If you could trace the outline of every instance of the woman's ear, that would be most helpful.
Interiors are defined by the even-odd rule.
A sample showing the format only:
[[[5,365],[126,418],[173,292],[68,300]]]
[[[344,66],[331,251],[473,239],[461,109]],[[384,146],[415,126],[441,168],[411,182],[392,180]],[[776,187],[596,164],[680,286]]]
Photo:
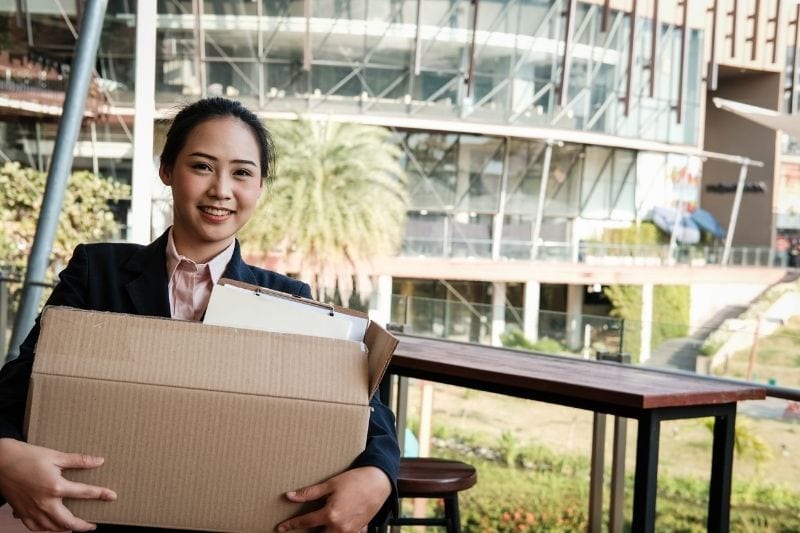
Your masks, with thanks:
[[[171,170],[166,167],[163,163],[159,168],[159,176],[162,182],[166,186],[171,186]]]

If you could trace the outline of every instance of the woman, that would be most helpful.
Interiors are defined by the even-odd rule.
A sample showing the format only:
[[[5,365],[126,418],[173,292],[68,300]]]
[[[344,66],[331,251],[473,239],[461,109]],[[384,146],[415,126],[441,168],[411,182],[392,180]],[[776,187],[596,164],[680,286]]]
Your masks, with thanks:
[[[273,170],[274,150],[269,134],[254,114],[238,103],[221,98],[210,98],[190,104],[176,115],[167,134],[159,171],[162,182],[172,189],[174,222],[170,229],[150,245],[116,244],[79,245],[50,297],[47,304],[199,321],[205,311],[212,287],[222,276],[310,298],[309,285],[244,263],[235,234],[251,217]],[[112,489],[71,482],[60,475],[64,469],[100,468],[104,459],[40,448],[23,442],[22,427],[27,390],[39,328],[38,321],[20,348],[20,356],[0,370],[0,493],[30,531],[89,531],[97,527],[69,513],[61,498],[80,498],[112,501],[117,498]],[[296,503],[324,499],[322,509],[271,526],[280,531],[321,526],[333,531],[359,531],[371,521],[379,524],[396,505],[396,478],[399,465],[399,452],[391,411],[374,398],[365,451],[354,461],[349,470],[320,484],[288,492],[286,497]],[[99,530],[120,529],[103,525]]]

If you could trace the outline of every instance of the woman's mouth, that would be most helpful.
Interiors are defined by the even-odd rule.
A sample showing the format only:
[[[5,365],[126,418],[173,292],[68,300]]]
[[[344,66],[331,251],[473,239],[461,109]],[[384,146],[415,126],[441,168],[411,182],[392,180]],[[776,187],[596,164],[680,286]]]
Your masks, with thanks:
[[[201,212],[204,218],[213,222],[219,222],[224,221],[231,215],[235,213],[235,211],[229,209],[217,207],[207,206],[198,206],[198,208]]]

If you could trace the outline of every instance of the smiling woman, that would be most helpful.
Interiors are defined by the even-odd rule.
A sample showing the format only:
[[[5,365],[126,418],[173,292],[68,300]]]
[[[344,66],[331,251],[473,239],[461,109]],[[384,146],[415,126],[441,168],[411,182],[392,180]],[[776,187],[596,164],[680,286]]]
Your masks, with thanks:
[[[173,165],[162,163],[159,173],[163,183],[172,188],[174,225],[173,236],[178,252],[198,263],[206,263],[230,245],[239,229],[249,220],[264,188],[260,178],[257,138],[247,126],[237,118],[220,118],[207,121],[195,127],[187,138],[185,146],[179,152]]]
[[[162,181],[171,188],[174,206],[174,226],[148,246],[120,243],[78,245],[47,302],[51,305],[198,321],[204,313],[213,287],[222,276],[298,296],[311,297],[310,285],[245,263],[235,236],[252,215],[274,167],[272,138],[256,116],[239,103],[221,98],[209,98],[189,105],[176,115],[167,134],[159,172]],[[96,526],[72,515],[62,502],[62,497],[114,501],[118,495],[110,488],[73,483],[62,476],[62,470],[101,468],[103,458],[42,448],[23,442],[22,429],[28,387],[39,331],[39,320],[20,347],[20,356],[0,369],[0,505],[4,497],[27,528],[34,531],[89,531]],[[382,523],[397,506],[396,485],[400,454],[391,411],[374,397],[365,448],[346,471],[320,483],[287,492],[285,498],[294,502],[320,501],[317,510],[265,528],[281,531],[318,527],[341,532],[357,532],[368,524]],[[98,531],[131,531],[131,526],[101,526]]]

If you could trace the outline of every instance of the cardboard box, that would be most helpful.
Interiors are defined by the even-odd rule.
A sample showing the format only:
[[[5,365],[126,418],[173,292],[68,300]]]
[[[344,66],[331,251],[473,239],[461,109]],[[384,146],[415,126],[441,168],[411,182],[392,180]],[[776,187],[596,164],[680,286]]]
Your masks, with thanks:
[[[48,448],[104,456],[105,465],[95,470],[65,472],[68,479],[109,487],[119,493],[117,502],[66,500],[72,513],[93,522],[221,531],[271,531],[280,521],[306,510],[284,499],[284,492],[318,482],[346,469],[364,447],[370,411],[369,404],[398,341],[379,326],[371,322],[364,340],[370,352],[364,353],[359,342],[237,329],[164,319],[51,307],[44,310],[29,394],[26,427],[28,441]]]

